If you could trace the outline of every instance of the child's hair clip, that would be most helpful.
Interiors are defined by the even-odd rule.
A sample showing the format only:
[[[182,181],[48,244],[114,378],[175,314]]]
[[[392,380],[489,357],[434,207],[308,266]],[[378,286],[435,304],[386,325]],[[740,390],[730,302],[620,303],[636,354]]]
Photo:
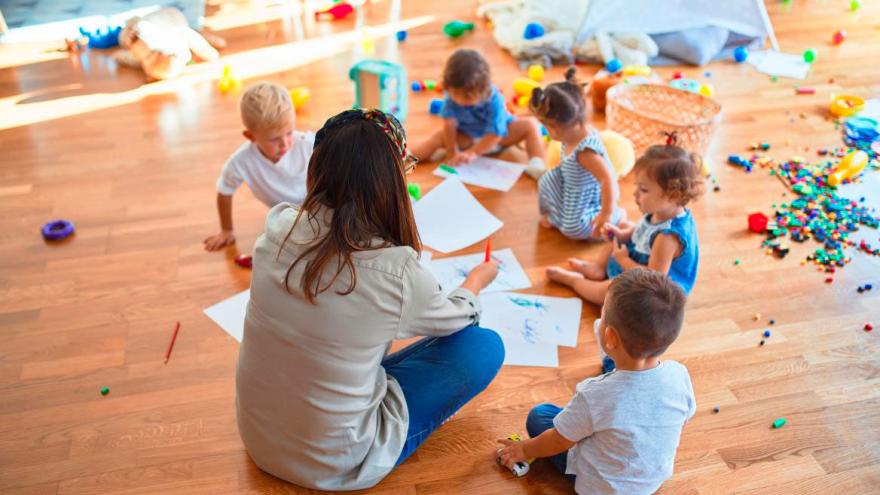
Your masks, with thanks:
[[[662,135],[666,136],[666,146],[676,146],[678,139],[678,135],[677,131],[665,132],[667,131],[661,131]]]

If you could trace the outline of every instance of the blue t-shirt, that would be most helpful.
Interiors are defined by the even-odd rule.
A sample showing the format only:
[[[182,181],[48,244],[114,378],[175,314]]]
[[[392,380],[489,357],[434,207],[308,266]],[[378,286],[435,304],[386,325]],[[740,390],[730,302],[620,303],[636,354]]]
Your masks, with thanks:
[[[487,134],[493,134],[504,138],[508,133],[508,125],[515,119],[506,109],[504,98],[497,87],[493,85],[489,97],[473,106],[465,106],[455,103],[447,94],[440,115],[444,118],[451,118],[456,120],[457,130],[475,139],[480,138]]]
[[[697,274],[699,255],[698,242],[696,226],[690,211],[686,209],[684,213],[678,216],[660,223],[652,223],[649,215],[644,216],[636,225],[631,239],[626,243],[630,258],[641,265],[647,265],[652,246],[657,235],[661,233],[675,236],[682,245],[682,252],[672,261],[668,275],[672,280],[680,285],[687,295],[692,290]],[[612,279],[624,271],[614,258],[610,258],[606,270],[607,277]]]

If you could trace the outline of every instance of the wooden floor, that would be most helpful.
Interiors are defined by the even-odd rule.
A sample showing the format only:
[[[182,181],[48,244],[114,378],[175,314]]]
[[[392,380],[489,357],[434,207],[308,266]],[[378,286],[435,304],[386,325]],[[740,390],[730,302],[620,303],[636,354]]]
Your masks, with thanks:
[[[213,83],[223,65],[194,66],[178,81],[145,85],[139,73],[119,67],[99,52],[72,58],[32,49],[0,47],[0,430],[0,493],[14,494],[306,492],[261,472],[248,458],[237,433],[234,408],[234,372],[238,345],[203,315],[202,309],[249,286],[249,273],[231,262],[238,252],[250,252],[267,210],[245,189],[235,196],[234,217],[239,244],[221,253],[205,253],[201,240],[218,229],[213,186],[222,162],[242,142],[235,95],[219,95]],[[796,96],[790,81],[774,82],[745,65],[722,62],[686,72],[714,84],[725,111],[710,157],[722,189],[693,204],[701,241],[700,275],[688,306],[685,330],[667,355],[689,367],[700,409],[684,430],[673,477],[660,491],[665,494],[754,493],[880,493],[880,333],[861,330],[866,320],[880,326],[880,289],[857,296],[855,286],[869,282],[880,288],[880,259],[860,255],[828,285],[815,269],[799,263],[815,245],[797,245],[784,261],[765,256],[758,237],[745,232],[745,215],[786,200],[780,183],[763,173],[745,174],[724,164],[724,157],[756,141],[770,141],[772,157],[815,156],[815,148],[839,146],[839,136],[824,110],[830,93],[880,95],[880,2],[867,2],[854,14],[845,1],[795,1],[788,7],[774,1],[768,5],[783,50],[797,53],[812,46],[820,55],[806,84],[817,89],[816,95]],[[541,401],[566,402],[578,381],[598,373],[597,349],[590,328],[597,309],[586,305],[578,348],[561,348],[559,369],[504,367],[490,388],[437,431],[412,457],[371,492],[387,494],[568,493],[572,487],[545,462],[537,462],[528,477],[518,480],[492,463],[496,439],[522,430],[528,408]],[[215,17],[230,45],[224,55],[243,76],[312,88],[312,100],[298,118],[299,128],[317,129],[327,117],[354,102],[346,71],[364,49],[351,21],[305,25],[306,40],[295,42],[293,25],[276,20],[254,21],[222,9]],[[400,45],[379,36],[399,28],[388,23],[390,1],[371,5],[366,21],[375,28],[377,56],[402,59],[412,78],[438,78],[446,56],[457,47],[477,47],[490,59],[497,84],[507,92],[519,69],[493,41],[486,25],[457,41],[445,39],[440,27],[452,18],[473,19],[473,1],[405,2],[401,18],[410,21],[409,39]],[[594,257],[598,249],[538,228],[535,183],[525,178],[509,193],[472,189],[481,202],[506,223],[494,240],[496,248],[512,247],[534,281],[533,293],[570,296],[566,289],[548,284],[543,269],[573,256]],[[431,95],[413,95],[407,126],[411,139],[420,139],[440,124],[426,112]],[[55,218],[73,219],[78,230],[73,240],[50,246],[39,237],[40,225]],[[183,325],[170,363],[161,363],[168,337],[176,320]],[[412,178],[426,190],[438,182],[425,165]],[[850,34],[843,46],[830,45],[832,32],[843,27]],[[777,321],[765,347],[757,345],[770,317]],[[624,180],[624,205],[634,217],[630,180]],[[789,425],[775,431],[769,424],[785,416]]]

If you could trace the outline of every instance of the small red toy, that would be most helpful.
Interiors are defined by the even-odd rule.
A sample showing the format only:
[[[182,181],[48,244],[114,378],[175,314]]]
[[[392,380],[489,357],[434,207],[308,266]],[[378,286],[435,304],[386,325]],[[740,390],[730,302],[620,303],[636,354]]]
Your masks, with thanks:
[[[242,254],[235,258],[235,263],[240,266],[246,268],[252,268],[252,255]]]
[[[758,233],[765,233],[769,220],[767,216],[762,213],[758,212],[757,213],[753,213],[748,216],[748,229],[753,232]]]
[[[864,326],[864,331],[869,332],[872,330],[873,330],[873,325],[870,323],[866,323]]]
[[[684,74],[680,71],[676,71],[675,73],[674,71],[672,78],[675,79],[680,79],[684,78]]]
[[[846,36],[846,32],[843,30],[837,30],[833,35],[833,42],[836,46],[840,44],[845,40]]]
[[[332,20],[339,20],[343,19],[355,11],[354,10],[351,4],[345,3],[340,3],[330,8],[323,11],[315,12],[315,19],[326,18],[332,18]]]

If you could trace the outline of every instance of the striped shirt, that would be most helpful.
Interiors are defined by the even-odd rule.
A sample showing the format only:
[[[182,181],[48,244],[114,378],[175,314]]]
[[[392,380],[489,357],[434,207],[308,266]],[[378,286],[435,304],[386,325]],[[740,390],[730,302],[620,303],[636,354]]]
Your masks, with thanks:
[[[596,177],[585,169],[578,161],[578,154],[588,149],[596,153],[602,158],[614,181],[616,182],[616,174],[608,159],[605,149],[597,132],[591,131],[575,148],[570,154],[566,154],[565,144],[563,144],[561,165],[545,173],[538,181],[540,211],[542,215],[547,215],[549,222],[568,238],[579,240],[592,239],[593,221],[602,208],[602,197],[601,184]]]

